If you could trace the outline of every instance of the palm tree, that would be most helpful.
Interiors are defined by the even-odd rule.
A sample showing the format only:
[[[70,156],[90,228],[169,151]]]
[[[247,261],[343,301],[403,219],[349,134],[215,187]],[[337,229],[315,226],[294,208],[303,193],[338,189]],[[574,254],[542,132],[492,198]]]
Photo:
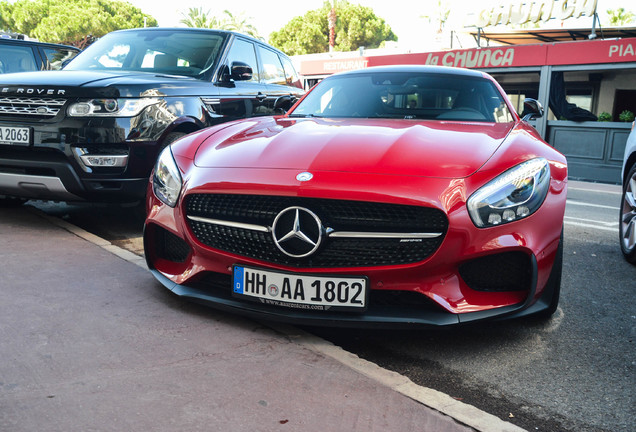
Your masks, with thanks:
[[[221,28],[225,30],[229,30],[243,33],[251,36],[258,39],[261,39],[255,26],[250,23],[251,17],[247,18],[246,19],[244,11],[237,15],[232,14],[229,10],[224,10],[224,14],[226,15],[221,23]]]
[[[180,22],[188,27],[201,28],[219,28],[219,22],[214,16],[210,17],[210,10],[204,13],[202,7],[197,8],[190,8],[187,14],[182,13],[183,18]]]
[[[421,16],[421,18],[426,18],[431,23],[435,22],[438,28],[436,33],[442,33],[445,24],[449,17],[451,11],[447,3],[440,0],[438,0],[436,5],[431,8],[431,12],[429,14]]]

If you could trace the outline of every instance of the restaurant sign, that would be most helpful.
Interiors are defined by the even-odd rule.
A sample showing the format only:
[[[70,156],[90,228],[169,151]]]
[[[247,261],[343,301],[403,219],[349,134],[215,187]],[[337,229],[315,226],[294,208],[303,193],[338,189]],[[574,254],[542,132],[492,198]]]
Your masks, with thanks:
[[[470,26],[474,26],[482,28],[489,26],[502,25],[519,25],[531,22],[536,23],[540,21],[547,21],[553,18],[563,20],[585,16],[592,17],[596,12],[597,0],[542,0],[538,1],[525,1],[507,2],[480,10],[473,21],[466,23]]]
[[[624,38],[626,39],[562,42],[558,43],[481,48],[424,53],[416,53],[374,56],[361,56],[350,58],[301,61],[300,73],[305,76],[324,75],[376,66],[391,65],[425,65],[483,69],[514,67],[526,67],[550,65],[573,65],[636,62],[636,38]]]

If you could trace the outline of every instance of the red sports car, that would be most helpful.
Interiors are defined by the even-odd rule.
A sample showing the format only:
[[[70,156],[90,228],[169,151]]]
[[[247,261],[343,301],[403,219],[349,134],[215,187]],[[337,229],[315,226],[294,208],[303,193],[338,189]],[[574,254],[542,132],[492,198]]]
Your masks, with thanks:
[[[544,142],[526,119],[544,112],[538,102],[526,99],[527,116],[521,120],[500,87],[488,74],[468,70],[421,66],[395,66],[368,69],[330,76],[319,83],[284,116],[252,118],[220,125],[189,135],[162,151],[150,180],[144,238],[147,263],[155,277],[175,294],[219,308],[255,317],[311,325],[361,326],[450,325],[488,319],[517,317],[534,314],[549,318],[558,307],[562,265],[562,231],[567,185],[566,158]]]

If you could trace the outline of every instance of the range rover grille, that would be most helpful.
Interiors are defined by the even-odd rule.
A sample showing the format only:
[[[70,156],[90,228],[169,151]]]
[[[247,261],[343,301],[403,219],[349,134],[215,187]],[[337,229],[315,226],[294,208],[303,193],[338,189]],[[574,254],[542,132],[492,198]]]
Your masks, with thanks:
[[[0,98],[0,115],[25,115],[44,118],[51,118],[56,116],[67,101],[61,98],[17,97],[12,97],[4,96]]]
[[[218,194],[193,194],[185,198],[185,212],[190,229],[198,240],[209,247],[246,257],[287,266],[313,268],[362,267],[407,264],[422,261],[434,253],[441,244],[447,229],[447,218],[441,210],[427,207],[353,201],[290,197]],[[251,229],[241,225],[246,224],[271,228],[276,217],[282,210],[295,206],[303,207],[315,213],[320,219],[324,227],[337,232],[354,232],[363,234],[355,237],[326,237],[321,247],[314,253],[305,257],[292,257],[285,254],[276,246],[271,233]],[[412,239],[409,233],[424,233],[439,233],[431,238]],[[392,238],[376,238],[373,233],[391,233],[399,235]],[[191,217],[224,222],[218,223],[195,220]]]

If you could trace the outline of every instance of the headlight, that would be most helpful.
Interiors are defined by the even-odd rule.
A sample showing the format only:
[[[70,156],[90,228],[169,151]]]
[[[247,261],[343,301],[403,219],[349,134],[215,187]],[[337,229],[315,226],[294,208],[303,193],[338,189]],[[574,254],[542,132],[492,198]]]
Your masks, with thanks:
[[[133,117],[141,113],[147,107],[159,103],[161,99],[151,98],[135,98],[131,99],[93,99],[77,102],[70,105],[67,111],[69,116],[74,117],[89,117],[93,116],[106,117]]]
[[[157,198],[166,204],[171,207],[175,207],[182,187],[182,180],[177,166],[171,152],[170,147],[166,147],[161,153],[155,167],[153,177],[153,191]]]
[[[527,217],[536,211],[542,204],[548,192],[550,180],[550,168],[547,160],[543,158],[537,158],[522,163],[505,172],[482,187],[469,198],[467,202],[468,211],[474,224],[480,228],[494,226],[511,222]]]

